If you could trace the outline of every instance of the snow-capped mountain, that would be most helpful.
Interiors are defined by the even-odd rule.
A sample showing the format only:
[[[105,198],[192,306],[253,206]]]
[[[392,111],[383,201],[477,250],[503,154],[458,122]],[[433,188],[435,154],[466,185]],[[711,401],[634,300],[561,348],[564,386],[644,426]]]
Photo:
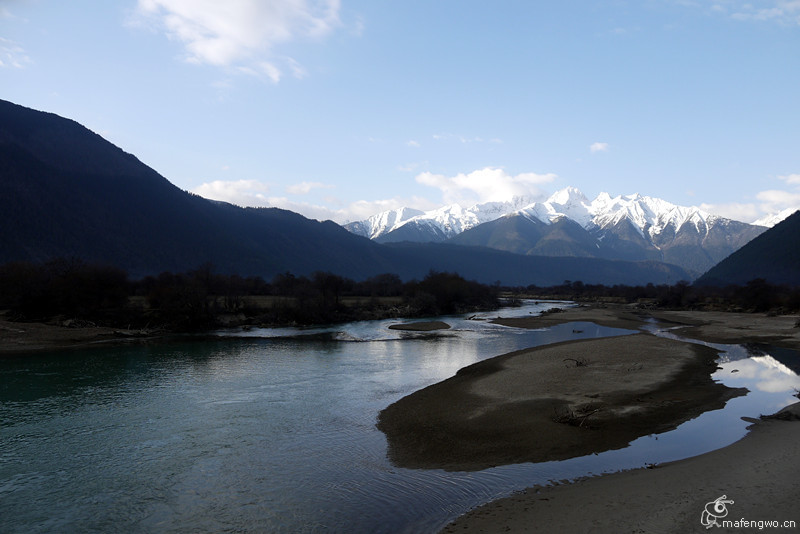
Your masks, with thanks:
[[[351,232],[383,242],[392,242],[405,240],[420,241],[424,239],[406,239],[410,233],[425,233],[429,238],[424,241],[441,241],[452,237],[481,224],[514,214],[535,218],[547,224],[560,217],[567,217],[587,229],[595,227],[602,228],[627,220],[642,232],[648,232],[651,236],[660,235],[669,224],[678,228],[688,221],[696,226],[707,225],[709,220],[722,219],[695,207],[681,207],[663,200],[637,194],[613,197],[606,193],[601,193],[590,202],[582,192],[572,186],[553,193],[545,202],[533,202],[524,197],[514,197],[510,202],[488,202],[464,208],[456,204],[425,212],[407,207],[380,213],[365,220],[349,223],[345,227]],[[400,230],[406,226],[415,226],[415,232]],[[768,226],[769,221],[765,221],[759,226]]]
[[[531,204],[531,200],[523,197],[514,197],[510,202],[491,202],[479,204],[466,208],[454,204],[426,212],[405,208],[383,212],[364,220],[346,224],[345,228],[354,233],[382,242],[413,241],[417,242],[442,241],[480,224],[491,221]]]
[[[535,203],[518,211],[521,216],[534,217],[548,224],[560,217],[566,217],[576,222],[588,230],[608,228],[619,224],[623,221],[628,221],[643,235],[647,234],[652,240],[671,227],[677,229],[690,222],[698,231],[702,226],[707,229],[710,224],[721,218],[694,207],[681,207],[663,200],[637,194],[613,197],[603,191],[591,202],[577,189],[570,187],[554,193],[545,203]]]
[[[798,211],[798,208],[787,208],[777,213],[766,216],[753,222],[754,225],[763,226],[769,228],[773,227]]]
[[[345,227],[352,233],[373,239],[377,238],[396,229],[409,220],[418,216],[424,215],[423,211],[410,208],[405,207],[387,211],[374,215],[363,221],[358,221],[346,224]]]
[[[696,207],[682,207],[663,200],[637,194],[613,197],[603,192],[590,202],[577,188],[569,187],[555,193],[544,202],[532,202],[524,198],[515,198],[511,201],[480,204],[467,208],[453,205],[405,218],[381,214],[365,221],[348,225],[348,229],[382,242],[416,241],[422,242],[447,240],[455,244],[489,247],[527,255],[596,257],[623,260],[656,260],[679,265],[694,275],[699,275],[764,231],[766,227],[747,224],[713,215]],[[363,225],[364,230],[358,231],[358,225]]]

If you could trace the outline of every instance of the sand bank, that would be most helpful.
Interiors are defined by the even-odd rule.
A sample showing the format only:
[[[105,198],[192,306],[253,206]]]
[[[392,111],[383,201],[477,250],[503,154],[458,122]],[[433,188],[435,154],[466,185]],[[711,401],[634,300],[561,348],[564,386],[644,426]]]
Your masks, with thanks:
[[[589,478],[569,484],[531,488],[519,494],[484,505],[463,516],[445,528],[443,532],[676,532],[706,532],[700,517],[707,504],[723,495],[735,502],[728,505],[729,516],[721,519],[740,521],[738,527],[719,529],[723,532],[760,531],[757,521],[793,521],[800,526],[796,497],[800,494],[800,465],[797,460],[800,449],[800,403],[780,411],[777,417],[753,422],[748,435],[730,446],[695,457],[654,467]],[[497,320],[499,324],[535,328],[572,321],[589,321],[608,326],[638,329],[643,321],[657,321],[661,327],[679,327],[677,331],[683,337],[714,343],[768,343],[796,349],[800,348],[800,332],[796,316],[770,317],[762,315],[707,312],[679,312],[580,307],[540,317]],[[755,522],[744,525],[743,520]]]
[[[501,318],[493,320],[494,323],[521,328],[544,328],[557,324],[576,321],[588,321],[604,326],[633,329],[639,329],[647,323],[657,324],[665,328],[676,328],[675,333],[682,337],[714,343],[763,343],[800,349],[800,327],[795,326],[800,319],[797,315],[769,316],[765,314],[694,311],[678,311],[644,310],[622,306],[595,307],[591,306],[578,306],[565,309],[558,313],[518,318]]]
[[[495,533],[499,532],[532,533],[572,532],[579,533],[683,533],[708,531],[701,524],[701,514],[708,503],[724,495],[735,503],[726,505],[728,516],[718,520],[779,521],[795,521],[796,528],[758,528],[757,524],[736,528],[714,528],[711,532],[729,532],[764,531],[795,532],[800,524],[800,509],[797,505],[797,497],[800,493],[800,465],[797,460],[800,449],[800,405],[796,404],[779,412],[793,420],[769,419],[757,422],[743,439],[727,447],[688,459],[659,465],[651,469],[640,469],[584,479],[575,483],[533,488],[475,509],[449,525],[442,531],[448,533]]]
[[[134,340],[152,339],[160,334],[136,330],[124,330],[112,328],[93,326],[86,326],[74,327],[52,324],[25,322],[13,322],[0,319],[0,356],[60,350],[91,346],[103,343],[125,343]]]
[[[451,470],[476,470],[504,464],[558,460],[623,447],[637,437],[669,430],[707,410],[721,408],[727,399],[745,393],[714,382],[710,378],[717,352],[709,348],[644,334],[569,342],[520,351],[476,363],[459,371],[456,376],[400,399],[380,413],[378,427],[387,435],[390,459],[399,466],[414,468],[439,468]]]

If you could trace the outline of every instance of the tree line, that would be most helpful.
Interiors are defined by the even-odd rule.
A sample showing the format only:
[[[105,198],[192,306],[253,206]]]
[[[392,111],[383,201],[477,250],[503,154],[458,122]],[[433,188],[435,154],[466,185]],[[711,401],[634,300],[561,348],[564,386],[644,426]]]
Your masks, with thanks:
[[[244,277],[215,272],[213,265],[207,263],[184,273],[167,272],[133,281],[124,270],[111,266],[88,263],[80,260],[61,258],[43,263],[15,262],[0,265],[0,309],[8,310],[7,316],[16,320],[39,321],[61,318],[77,319],[103,325],[137,327],[156,326],[172,330],[202,330],[219,326],[223,318],[235,321],[265,324],[316,324],[388,317],[430,316],[499,308],[498,287],[467,280],[456,273],[431,271],[423,280],[402,281],[397,274],[385,273],[358,282],[333,273],[318,271],[308,276],[282,273],[267,281],[260,277]]]
[[[584,301],[614,301],[662,308],[781,313],[800,312],[800,287],[771,284],[760,278],[743,285],[722,287],[694,285],[684,280],[672,285],[607,286],[567,280],[556,286],[501,287],[499,283],[488,285],[466,280],[456,273],[430,271],[422,280],[402,281],[397,274],[386,273],[359,281],[328,272],[317,271],[307,276],[282,273],[267,281],[262,278],[217,273],[210,263],[182,273],[165,272],[133,281],[123,269],[71,259],[59,258],[45,263],[15,262],[0,265],[0,307],[11,320],[45,321],[57,318],[92,322],[100,325],[137,328],[155,327],[179,331],[203,330],[226,324],[308,325],[381,318],[434,316],[499,308],[499,295]]]
[[[507,288],[516,294],[526,294],[566,300],[600,301],[604,300],[628,303],[638,303],[659,308],[751,312],[793,313],[800,312],[800,287],[781,284],[773,284],[759,277],[741,285],[716,286],[692,284],[687,281],[680,281],[674,284],[626,286],[622,285],[606,286],[601,284],[584,284],[583,282],[566,280],[560,285],[545,287],[534,286]]]

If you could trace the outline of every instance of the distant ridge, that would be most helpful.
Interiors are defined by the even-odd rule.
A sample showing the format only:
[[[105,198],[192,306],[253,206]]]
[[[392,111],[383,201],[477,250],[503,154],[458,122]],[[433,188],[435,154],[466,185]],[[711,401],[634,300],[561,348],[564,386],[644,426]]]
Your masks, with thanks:
[[[455,272],[485,283],[553,285],[567,278],[588,283],[621,284],[672,283],[690,277],[682,268],[658,262],[630,262],[585,258],[548,258],[520,255],[488,248],[435,244],[383,245],[353,234],[331,221],[319,222],[289,211],[273,208],[245,208],[206,199],[181,190],[134,157],[72,120],[0,100],[0,263],[15,261],[43,262],[60,256],[120,266],[136,278],[165,271],[184,272],[210,262],[219,273],[270,278],[287,271],[300,276],[323,270],[358,280],[383,273],[397,273],[402,279],[423,278],[430,269]]]
[[[741,285],[755,279],[762,279],[774,284],[786,284],[800,287],[800,210],[796,212],[762,234],[712,268],[697,280],[696,284],[723,286],[733,284]]]

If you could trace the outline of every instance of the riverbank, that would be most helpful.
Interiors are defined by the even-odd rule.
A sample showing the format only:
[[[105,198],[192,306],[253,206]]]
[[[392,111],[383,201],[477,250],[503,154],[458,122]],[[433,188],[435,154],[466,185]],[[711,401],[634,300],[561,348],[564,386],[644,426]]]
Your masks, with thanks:
[[[729,521],[740,521],[737,528],[723,528],[721,532],[739,532],[745,530],[760,530],[757,521],[794,521],[794,531],[800,523],[796,499],[800,489],[800,467],[797,462],[800,446],[800,403],[779,411],[779,417],[756,421],[743,439],[727,447],[698,456],[656,466],[584,479],[576,482],[544,487],[533,487],[523,492],[474,509],[445,527],[443,533],[488,533],[511,532],[519,533],[584,532],[611,533],[656,532],[673,533],[702,532],[701,515],[707,504],[724,495],[734,503],[727,505]],[[752,522],[747,525],[741,519]]]
[[[736,344],[743,343],[764,343],[800,350],[800,327],[796,326],[800,318],[796,315],[770,316],[765,314],[698,311],[677,311],[650,309],[644,310],[633,307],[604,305],[603,307],[582,305],[551,313],[546,313],[540,316],[495,319],[493,323],[522,328],[545,328],[558,324],[581,321],[593,322],[603,326],[638,330],[650,324],[657,324],[663,328],[675,328],[675,333],[682,337],[712,343]]]
[[[103,327],[85,323],[71,323],[63,324],[28,322],[13,322],[0,318],[0,356],[72,349],[112,343],[116,344],[148,341],[164,337],[165,333],[160,331],[125,329]]]
[[[796,510],[796,496],[800,490],[800,468],[796,462],[800,450],[800,404],[795,404],[780,411],[776,417],[748,421],[754,423],[743,439],[727,447],[692,458],[651,467],[585,479],[572,483],[543,487],[534,487],[513,496],[486,504],[464,515],[446,527],[443,532],[551,532],[565,530],[575,532],[684,532],[705,530],[700,523],[701,514],[708,503],[724,495],[736,502],[728,505],[732,520],[758,521],[762,520],[793,521],[800,526],[800,515]],[[643,312],[622,307],[608,308],[577,307],[539,317],[495,320],[498,324],[536,328],[575,321],[591,321],[602,325],[637,329],[655,320],[662,326],[679,327],[680,336],[715,343],[769,343],[795,349],[800,348],[800,328],[796,328],[797,316],[778,317],[710,312],[660,311]],[[632,340],[635,336],[618,339]]]

